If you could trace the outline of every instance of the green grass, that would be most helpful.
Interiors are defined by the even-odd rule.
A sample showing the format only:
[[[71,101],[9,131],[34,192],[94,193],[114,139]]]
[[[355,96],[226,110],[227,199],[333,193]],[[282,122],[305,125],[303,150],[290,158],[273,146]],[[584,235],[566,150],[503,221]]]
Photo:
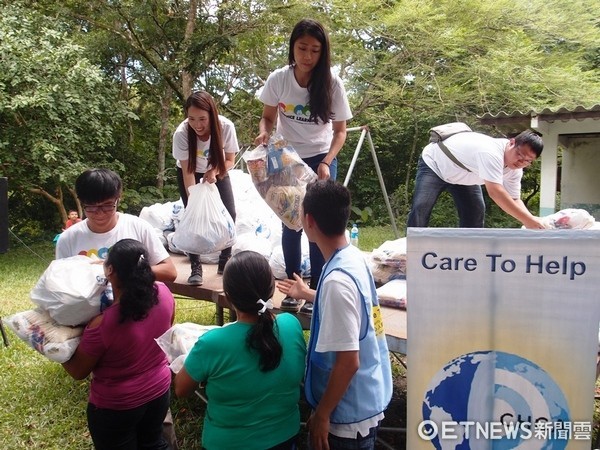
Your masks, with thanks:
[[[45,358],[16,337],[14,333],[5,327],[10,343],[6,348],[0,341],[0,433],[3,450],[40,449],[64,449],[75,450],[92,448],[86,420],[86,409],[89,381],[74,381],[60,365]],[[29,292],[55,255],[52,243],[35,244],[30,247],[15,242],[6,254],[0,254],[0,316],[5,317],[34,307],[29,298]],[[173,399],[171,405],[180,449],[195,450],[200,448],[199,438],[204,412],[204,405],[200,399],[194,396],[188,399]],[[214,303],[177,298],[176,313],[176,322],[192,322],[204,324],[216,324]],[[395,239],[391,227],[360,227],[359,248],[370,252],[386,240]]]
[[[10,345],[6,348],[0,341],[0,405],[0,433],[3,450],[40,449],[63,449],[76,450],[93,448],[87,427],[86,410],[89,380],[75,381],[64,370],[60,364],[50,361],[32,349],[5,326]],[[4,317],[35,307],[29,298],[29,292],[53,258],[55,249],[50,242],[26,248],[23,244],[15,244],[6,254],[0,254],[0,316]],[[203,410],[197,397],[187,400],[172,400],[172,411],[176,419],[177,432],[184,449],[199,449],[199,432],[202,416],[198,413]],[[177,298],[176,322],[216,323],[214,303]]]
[[[391,226],[374,226],[370,227],[359,227],[359,248],[364,251],[370,252],[380,246],[384,242],[388,240],[395,240],[396,238]]]

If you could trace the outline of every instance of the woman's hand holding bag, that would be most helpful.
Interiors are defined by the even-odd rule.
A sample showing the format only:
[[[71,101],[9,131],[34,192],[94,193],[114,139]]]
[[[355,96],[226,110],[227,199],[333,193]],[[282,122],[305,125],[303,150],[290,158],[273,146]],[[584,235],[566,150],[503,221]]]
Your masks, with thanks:
[[[193,254],[205,254],[217,252],[231,246],[235,243],[236,234],[234,221],[222,202],[218,189],[214,183],[203,182],[190,186],[188,202],[180,222],[173,236],[173,243],[180,250]]]

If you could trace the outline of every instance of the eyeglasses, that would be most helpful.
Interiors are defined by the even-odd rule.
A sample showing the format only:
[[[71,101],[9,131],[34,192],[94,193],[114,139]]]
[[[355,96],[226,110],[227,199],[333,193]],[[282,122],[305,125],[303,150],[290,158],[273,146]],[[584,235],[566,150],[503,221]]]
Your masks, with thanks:
[[[83,210],[87,213],[91,213],[104,212],[106,213],[114,211],[118,205],[119,199],[117,199],[114,203],[110,204],[92,205],[83,205]]]
[[[535,160],[535,158],[532,159],[526,158],[526,154],[525,156],[520,149],[520,147],[516,147],[515,151],[519,162],[521,162],[528,165],[534,162]]]

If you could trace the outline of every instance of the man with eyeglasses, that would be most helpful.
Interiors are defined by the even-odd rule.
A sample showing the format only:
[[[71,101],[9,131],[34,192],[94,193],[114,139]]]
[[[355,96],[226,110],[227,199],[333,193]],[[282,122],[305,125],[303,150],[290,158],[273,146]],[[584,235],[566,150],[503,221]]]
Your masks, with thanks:
[[[96,256],[101,259],[105,259],[111,246],[120,240],[126,238],[136,239],[144,244],[148,250],[150,263],[158,281],[174,281],[177,275],[176,269],[167,251],[154,231],[151,225],[138,217],[128,214],[116,212],[122,191],[122,181],[118,174],[108,169],[91,169],[82,173],[75,182],[76,195],[82,204],[86,219],[70,227],[61,234],[56,246],[56,259],[79,255]]]
[[[529,129],[522,132],[513,139],[495,138],[476,132],[464,132],[453,135],[442,141],[456,161],[455,163],[436,143],[431,143],[425,147],[419,159],[411,210],[408,217],[407,227],[428,227],[431,213],[440,194],[447,190],[453,197],[459,215],[459,227],[470,228],[480,228],[484,227],[485,206],[481,185],[485,185],[488,195],[500,208],[523,224],[528,229],[544,229],[541,219],[531,214],[520,197],[523,168],[527,167],[542,154],[543,144],[541,137]]]

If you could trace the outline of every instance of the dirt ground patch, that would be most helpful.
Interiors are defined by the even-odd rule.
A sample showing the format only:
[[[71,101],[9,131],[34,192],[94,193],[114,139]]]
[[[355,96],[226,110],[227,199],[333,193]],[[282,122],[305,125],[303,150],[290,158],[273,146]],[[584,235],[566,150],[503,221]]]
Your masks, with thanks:
[[[380,426],[380,430],[378,434],[379,441],[376,447],[377,450],[387,450],[391,449],[398,450],[406,450],[406,432],[405,434],[407,415],[407,394],[406,375],[403,371],[402,375],[397,375],[394,380],[394,389],[392,399],[388,408],[385,412],[385,417]]]

